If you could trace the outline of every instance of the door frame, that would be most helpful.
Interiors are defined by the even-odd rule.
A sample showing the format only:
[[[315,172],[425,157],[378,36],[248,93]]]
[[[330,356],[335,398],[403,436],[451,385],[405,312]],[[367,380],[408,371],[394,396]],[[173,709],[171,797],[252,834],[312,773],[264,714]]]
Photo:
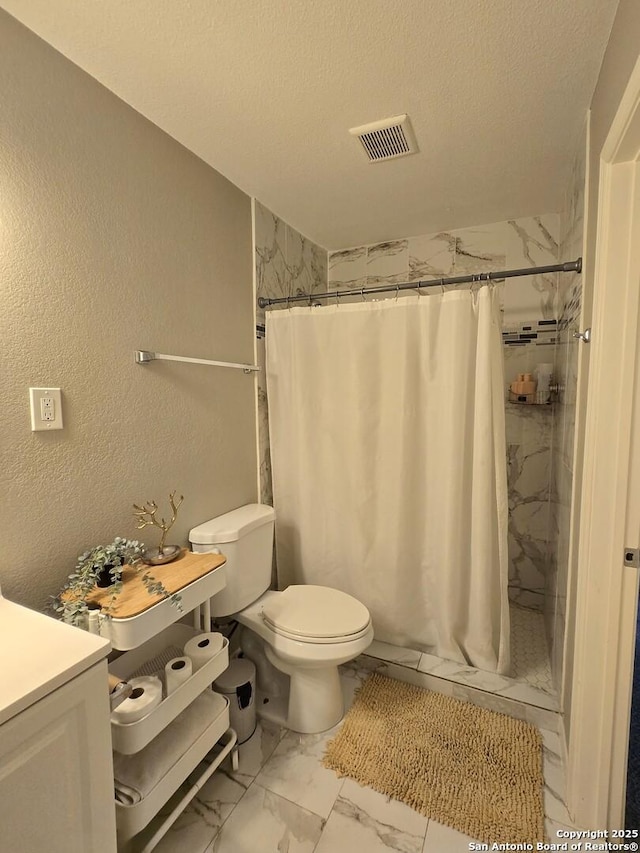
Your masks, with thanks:
[[[576,608],[575,655],[572,685],[571,720],[567,770],[567,808],[579,827],[618,829],[624,826],[624,802],[639,570],[624,567],[623,549],[640,546],[640,372],[638,368],[640,320],[640,148],[640,58],[631,76],[601,152],[600,161],[596,253],[593,282],[593,324],[585,425],[584,468],[581,497]]]

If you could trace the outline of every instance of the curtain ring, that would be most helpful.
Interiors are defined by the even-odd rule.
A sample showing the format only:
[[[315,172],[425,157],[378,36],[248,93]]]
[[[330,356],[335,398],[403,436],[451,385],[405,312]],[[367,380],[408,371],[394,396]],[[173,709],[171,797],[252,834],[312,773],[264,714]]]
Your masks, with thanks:
[[[340,293],[339,291],[336,291],[336,307],[339,307],[339,303]]]
[[[365,287],[364,289],[364,285],[361,289],[361,297],[363,302],[365,302],[366,301],[364,293]]]
[[[290,307],[290,295],[287,295],[286,300],[287,309],[291,308]]]
[[[395,301],[397,302],[399,294],[399,283],[397,283],[396,286],[396,292]]]
[[[444,277],[441,277],[440,283],[442,296],[445,292],[444,285]]]

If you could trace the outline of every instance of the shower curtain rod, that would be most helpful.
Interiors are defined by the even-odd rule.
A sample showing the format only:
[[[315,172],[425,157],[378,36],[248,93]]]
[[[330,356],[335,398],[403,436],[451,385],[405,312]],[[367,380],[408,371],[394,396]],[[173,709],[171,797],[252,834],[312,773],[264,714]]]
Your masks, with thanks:
[[[524,276],[557,272],[582,272],[582,257],[575,261],[536,267],[471,274],[451,277],[445,277],[434,280],[413,282],[356,289],[308,294],[268,299],[261,296],[258,300],[259,308],[266,308],[276,304],[302,302],[307,302],[311,305],[315,300],[337,298],[352,296],[364,296],[377,293],[394,292],[452,285],[481,282]]]

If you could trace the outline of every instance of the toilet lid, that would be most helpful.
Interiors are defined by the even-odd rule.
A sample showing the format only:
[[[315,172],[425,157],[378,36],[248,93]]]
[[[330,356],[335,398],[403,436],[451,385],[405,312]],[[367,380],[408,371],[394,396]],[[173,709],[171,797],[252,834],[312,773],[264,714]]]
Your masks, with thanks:
[[[369,610],[360,602],[344,592],[327,587],[310,585],[292,585],[265,603],[263,610],[264,621],[276,632],[281,631],[292,637],[321,638],[332,638],[343,637],[361,632],[368,627],[370,620]]]

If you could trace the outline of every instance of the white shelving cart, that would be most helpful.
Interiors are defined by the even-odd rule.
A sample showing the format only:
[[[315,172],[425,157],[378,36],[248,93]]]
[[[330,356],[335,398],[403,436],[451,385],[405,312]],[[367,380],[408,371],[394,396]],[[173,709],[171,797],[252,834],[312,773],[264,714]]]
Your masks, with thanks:
[[[121,756],[135,756],[144,769],[145,762],[154,762],[145,773],[149,789],[139,801],[126,804],[116,801],[115,806],[119,850],[144,829],[220,740],[221,748],[173,809],[144,841],[143,853],[153,849],[200,789],[227,756],[231,755],[232,765],[237,769],[237,736],[229,726],[229,704],[226,698],[211,690],[212,682],[227,668],[229,661],[228,641],[223,637],[221,649],[141,720],[130,723],[110,722],[115,766],[123,762]],[[180,596],[182,610],[178,609],[167,597],[150,598],[141,585],[139,574],[131,570],[125,571],[123,591],[110,609],[110,617],[101,621],[101,634],[109,638],[114,649],[125,652],[109,664],[109,672],[124,681],[136,675],[162,671],[169,660],[182,652],[187,642],[202,631],[177,621],[225,587],[224,556],[217,554],[197,554],[186,552],[175,562],[153,568],[153,572],[169,592]],[[203,730],[201,725],[191,743],[176,753],[178,719],[197,699],[207,721]],[[108,591],[97,591],[93,596],[98,603],[107,601]],[[211,709],[204,709],[204,702],[209,703]]]

